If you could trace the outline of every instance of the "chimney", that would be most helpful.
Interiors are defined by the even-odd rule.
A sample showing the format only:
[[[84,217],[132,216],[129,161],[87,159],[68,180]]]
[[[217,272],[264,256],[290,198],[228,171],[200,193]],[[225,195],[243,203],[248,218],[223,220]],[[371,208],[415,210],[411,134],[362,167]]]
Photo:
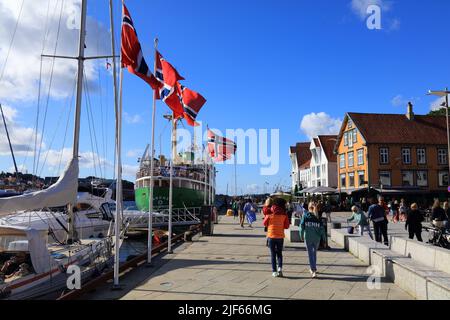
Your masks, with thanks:
[[[406,117],[410,120],[414,120],[413,104],[410,102],[408,102]]]

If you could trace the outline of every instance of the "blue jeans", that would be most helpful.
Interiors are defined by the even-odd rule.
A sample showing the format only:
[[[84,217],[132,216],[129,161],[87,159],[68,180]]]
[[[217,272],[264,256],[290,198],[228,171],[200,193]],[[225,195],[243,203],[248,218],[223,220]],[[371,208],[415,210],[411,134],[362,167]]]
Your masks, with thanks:
[[[317,251],[319,247],[319,243],[315,243],[311,242],[311,243],[306,242],[306,246],[308,253],[310,267],[313,272],[316,272],[317,270]]]
[[[269,238],[268,240],[268,244],[271,254],[272,272],[277,272],[277,262],[279,268],[282,269],[283,260],[282,253],[284,243],[284,239],[273,239]]]

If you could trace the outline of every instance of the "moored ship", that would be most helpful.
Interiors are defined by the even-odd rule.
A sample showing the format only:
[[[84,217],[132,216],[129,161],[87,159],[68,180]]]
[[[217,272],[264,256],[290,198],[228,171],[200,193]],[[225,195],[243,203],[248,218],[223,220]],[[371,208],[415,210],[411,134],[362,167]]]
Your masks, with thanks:
[[[173,170],[173,208],[188,208],[199,207],[213,203],[215,195],[215,167],[203,161],[195,161],[195,152],[185,152],[174,157]],[[154,159],[154,198],[153,205],[155,210],[169,207],[170,164],[163,155],[158,159]],[[150,165],[150,156],[147,148],[140,160],[140,166],[136,176],[135,189],[135,200],[137,208],[142,211],[149,211],[150,178],[151,174]]]

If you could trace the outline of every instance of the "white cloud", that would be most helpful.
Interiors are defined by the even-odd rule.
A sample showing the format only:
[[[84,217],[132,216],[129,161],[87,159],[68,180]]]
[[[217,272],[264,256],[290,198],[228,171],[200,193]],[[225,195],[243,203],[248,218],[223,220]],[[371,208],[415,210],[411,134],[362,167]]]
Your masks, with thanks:
[[[131,158],[135,158],[139,157],[143,154],[144,150],[142,149],[131,149],[133,150],[129,150],[126,154],[126,157]]]
[[[137,165],[133,165],[123,164],[122,167],[122,172],[124,177],[133,178],[137,177],[136,176],[137,171],[139,170],[139,166]]]
[[[259,187],[259,185],[257,184],[251,184],[246,186],[247,193],[253,194],[258,193]]]
[[[56,54],[72,56],[77,55],[78,37],[79,30],[70,25],[69,21],[79,21],[80,4],[79,0],[69,0],[63,1],[49,0],[47,1],[25,1],[17,30],[6,66],[3,78],[0,84],[0,99],[10,102],[31,101],[36,101],[38,94],[38,84],[40,73],[41,52],[43,47],[43,39],[47,29],[48,36],[45,45],[44,54],[54,54],[62,2],[61,24]],[[1,1],[0,6],[0,56],[0,73],[5,64],[8,51],[19,12],[21,1]],[[61,98],[70,95],[73,89],[76,72],[77,61],[65,59],[55,59],[51,93],[52,98]],[[89,16],[87,22],[86,55],[110,54],[109,34],[108,29]],[[44,58],[42,66],[42,96],[46,97],[49,84],[52,62],[51,58]],[[97,67],[105,63],[88,60],[85,64],[85,74],[92,88],[95,89],[95,80],[97,76]],[[50,7],[48,23],[46,28],[47,7]]]
[[[351,3],[351,7],[354,13],[360,17],[361,19],[365,19],[368,15],[367,12],[367,8],[371,5],[377,5],[384,11],[388,11],[392,8],[391,7],[390,3],[389,3],[384,0],[352,0]]]
[[[396,107],[399,107],[407,104],[408,101],[404,99],[405,98],[401,95],[397,95],[391,100],[391,104]]]
[[[301,122],[300,126],[305,135],[311,138],[315,137],[319,135],[331,135],[338,134],[342,124],[342,120],[333,118],[329,115],[324,112],[318,113],[311,113],[304,116]]]
[[[138,114],[132,115],[131,115],[126,112],[124,112],[123,117],[124,115],[124,119],[127,124],[135,124],[142,123],[143,121],[142,116]]]
[[[16,156],[24,156],[26,155],[31,156],[34,154],[33,147],[36,136],[33,128],[26,127],[20,124],[17,120],[19,113],[17,109],[6,105],[2,105],[6,120],[8,130],[15,155]],[[8,141],[6,138],[6,133],[4,127],[3,119],[0,119],[0,136],[5,138],[0,139],[0,156],[10,156],[10,150]],[[37,139],[39,142],[40,136],[38,133]],[[45,144],[42,145],[45,147]]]
[[[434,101],[430,104],[430,110],[435,111],[440,109],[443,108],[443,104],[445,104],[445,97],[442,97]]]

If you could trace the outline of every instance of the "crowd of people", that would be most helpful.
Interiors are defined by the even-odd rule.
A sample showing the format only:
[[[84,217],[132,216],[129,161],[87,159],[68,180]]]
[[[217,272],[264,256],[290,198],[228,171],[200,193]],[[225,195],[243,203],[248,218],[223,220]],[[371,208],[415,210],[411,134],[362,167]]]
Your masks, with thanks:
[[[317,253],[320,248],[328,248],[326,226],[327,222],[332,222],[331,217],[332,208],[328,201],[313,201],[301,203],[291,203],[281,198],[268,198],[263,205],[262,212],[264,216],[263,222],[267,236],[266,244],[270,252],[273,277],[283,277],[283,251],[285,235],[285,230],[290,228],[291,218],[293,214],[301,218],[300,225],[300,238],[305,244],[309,259],[310,271],[313,278],[317,278]],[[389,222],[395,223],[404,222],[410,239],[416,239],[422,242],[422,224],[425,215],[416,202],[409,205],[403,198],[399,201],[394,200],[387,204],[383,197],[364,200],[357,204],[353,204],[351,208],[352,214],[347,220],[348,223],[354,223],[358,233],[363,236],[366,231],[371,239],[389,246],[388,227]],[[232,208],[235,219],[239,218],[239,224],[243,229],[246,222],[249,228],[253,227],[259,207],[250,199],[239,199],[233,200]],[[450,227],[448,222],[450,215],[449,202],[442,203],[436,199],[431,211],[430,220],[436,225],[443,225],[448,228]]]

